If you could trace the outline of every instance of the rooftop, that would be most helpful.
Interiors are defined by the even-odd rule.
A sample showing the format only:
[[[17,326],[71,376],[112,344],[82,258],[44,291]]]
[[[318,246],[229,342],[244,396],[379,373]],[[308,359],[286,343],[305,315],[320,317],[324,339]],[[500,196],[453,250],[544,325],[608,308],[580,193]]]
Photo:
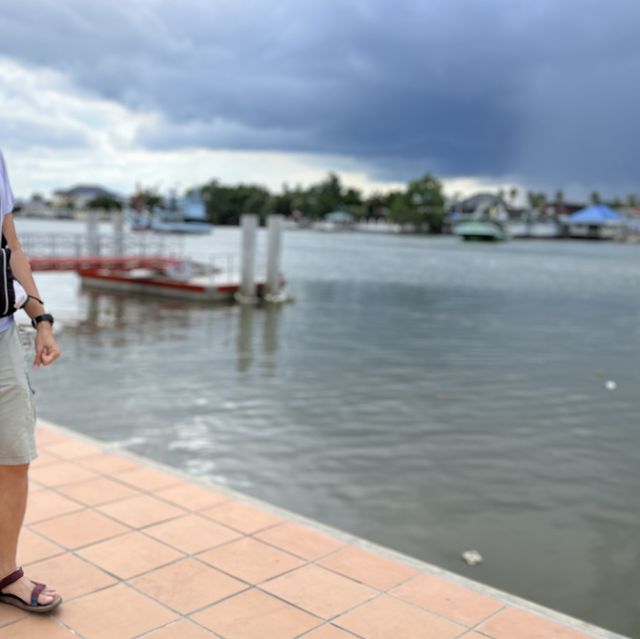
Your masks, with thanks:
[[[37,428],[39,455],[30,468],[31,490],[18,559],[29,577],[55,586],[65,600],[53,616],[31,614],[0,604],[0,639],[79,639],[295,639],[613,639],[620,636],[610,633],[269,505],[221,486],[212,486],[173,469],[121,451],[41,420]]]

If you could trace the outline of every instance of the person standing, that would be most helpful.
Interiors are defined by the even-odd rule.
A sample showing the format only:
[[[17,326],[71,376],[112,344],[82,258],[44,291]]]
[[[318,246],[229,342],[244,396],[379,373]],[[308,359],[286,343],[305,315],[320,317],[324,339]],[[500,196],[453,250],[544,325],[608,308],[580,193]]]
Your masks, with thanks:
[[[54,589],[28,579],[21,567],[17,567],[17,546],[27,504],[29,463],[37,457],[35,438],[36,411],[23,351],[13,316],[11,312],[0,318],[0,602],[35,612],[49,612],[59,605],[63,599]],[[32,275],[29,263],[20,245],[13,220],[13,196],[4,158],[0,150],[0,227],[2,231],[3,247],[10,249],[10,265],[13,275],[26,294],[26,302],[22,307],[31,318],[36,331],[34,367],[47,366],[59,357],[60,352],[52,331],[53,317],[47,314]]]

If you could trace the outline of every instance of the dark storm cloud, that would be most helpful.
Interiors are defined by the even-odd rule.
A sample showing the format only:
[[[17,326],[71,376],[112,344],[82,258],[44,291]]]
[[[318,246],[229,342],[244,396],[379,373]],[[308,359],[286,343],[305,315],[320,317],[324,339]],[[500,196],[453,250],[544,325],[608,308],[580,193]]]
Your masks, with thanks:
[[[4,6],[1,50],[8,56],[64,70],[83,88],[135,108],[159,112],[161,125],[142,130],[139,142],[153,148],[196,146],[241,149],[266,149],[340,154],[363,161],[377,178],[404,179],[430,169],[443,175],[518,176],[543,184],[587,183],[632,184],[637,180],[639,123],[634,111],[639,98],[640,52],[637,33],[640,5],[634,0],[538,0],[529,3],[515,0],[223,0],[147,0],[115,3],[102,0],[28,0]]]

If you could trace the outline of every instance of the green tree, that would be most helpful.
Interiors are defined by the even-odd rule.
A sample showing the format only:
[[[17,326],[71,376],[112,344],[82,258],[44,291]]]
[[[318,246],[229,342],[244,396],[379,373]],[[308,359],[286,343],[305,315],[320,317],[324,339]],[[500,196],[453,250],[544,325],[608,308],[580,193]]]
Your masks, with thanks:
[[[598,191],[594,190],[591,194],[590,196],[590,200],[592,204],[597,205],[601,203],[601,197]]]
[[[131,198],[130,203],[135,209],[136,204],[143,208],[153,211],[157,208],[163,206],[164,202],[163,197],[155,190],[148,189],[146,190],[140,190]]]
[[[240,216],[245,213],[252,213],[257,214],[262,222],[269,213],[274,211],[274,202],[268,190],[263,187],[254,185],[223,186],[216,179],[203,186],[200,190],[206,208],[208,220],[217,225],[239,225]]]
[[[326,214],[343,207],[343,194],[342,187],[339,176],[334,173],[330,173],[326,179],[318,184],[313,186],[308,190],[307,197],[307,205],[308,209],[307,214],[314,219],[322,219]]]
[[[615,197],[609,204],[610,207],[616,209],[621,208],[624,206],[624,202],[619,197]]]
[[[117,210],[121,210],[122,206],[121,202],[114,198],[110,196],[106,195],[101,195],[95,197],[87,203],[87,207],[90,209]]]
[[[379,193],[375,193],[363,202],[362,206],[363,216],[367,219],[371,219],[378,220],[384,217],[387,209],[387,198],[383,195]]]
[[[391,220],[401,224],[412,224],[417,232],[441,233],[443,226],[445,214],[445,200],[442,190],[442,184],[429,173],[420,179],[409,182],[406,192],[395,192],[390,194],[388,204]]]
[[[536,210],[542,210],[545,208],[547,201],[547,195],[543,192],[527,191],[527,197],[528,203],[530,208]]]

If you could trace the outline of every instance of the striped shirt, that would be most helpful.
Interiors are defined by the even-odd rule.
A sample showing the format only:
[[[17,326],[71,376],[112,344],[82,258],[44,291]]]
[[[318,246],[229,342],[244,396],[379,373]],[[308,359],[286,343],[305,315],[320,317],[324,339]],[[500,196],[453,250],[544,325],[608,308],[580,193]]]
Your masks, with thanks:
[[[6,214],[9,214],[13,211],[14,201],[13,195],[5,162],[2,152],[0,150],[0,228],[3,228],[4,219]],[[0,318],[0,332],[9,328],[14,321],[13,315],[6,317]]]

